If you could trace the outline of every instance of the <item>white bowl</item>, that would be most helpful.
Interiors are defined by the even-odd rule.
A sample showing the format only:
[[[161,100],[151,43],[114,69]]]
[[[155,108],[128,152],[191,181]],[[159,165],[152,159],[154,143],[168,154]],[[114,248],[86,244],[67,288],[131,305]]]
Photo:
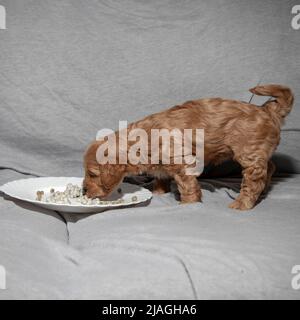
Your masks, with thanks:
[[[57,191],[61,191],[65,190],[67,184],[71,183],[81,186],[83,179],[75,177],[42,177],[38,178],[31,178],[12,181],[7,183],[0,187],[0,191],[1,191],[13,198],[32,203],[38,206],[57,211],[73,213],[91,213],[100,212],[104,210],[133,205],[145,202],[152,198],[152,193],[148,190],[139,186],[127,183],[122,183],[120,187],[123,193],[119,194],[115,190],[108,200],[124,199],[124,202],[111,204],[83,205],[75,200],[70,203],[72,204],[62,204],[45,202],[36,200],[36,192],[39,190],[43,190],[46,196],[50,193],[50,189],[53,188]],[[132,201],[133,196],[137,197],[137,201]]]

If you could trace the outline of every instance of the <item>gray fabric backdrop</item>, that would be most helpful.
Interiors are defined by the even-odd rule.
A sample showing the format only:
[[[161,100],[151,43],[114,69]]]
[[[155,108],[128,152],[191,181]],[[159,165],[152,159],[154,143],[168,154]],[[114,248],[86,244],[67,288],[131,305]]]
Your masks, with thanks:
[[[299,70],[300,32],[291,28],[291,9],[296,1],[268,0],[198,0],[153,0],[149,1],[127,0],[63,0],[0,0],[7,10],[7,29],[0,32],[0,166],[40,175],[82,175],[82,154],[87,145],[95,136],[97,131],[104,127],[117,128],[118,120],[133,121],[144,116],[189,99],[211,96],[220,96],[245,100],[249,100],[251,95],[247,90],[259,83],[281,83],[289,85],[295,90],[296,104],[286,123],[279,152],[276,158],[281,170],[300,172],[299,124],[300,120],[299,100],[300,78]],[[263,102],[261,98],[254,98],[253,102]]]

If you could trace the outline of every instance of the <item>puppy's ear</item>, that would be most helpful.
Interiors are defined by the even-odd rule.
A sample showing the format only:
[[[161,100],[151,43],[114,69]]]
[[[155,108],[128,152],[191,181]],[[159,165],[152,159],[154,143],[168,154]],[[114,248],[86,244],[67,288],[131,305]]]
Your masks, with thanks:
[[[95,165],[89,165],[87,169],[89,174],[92,176],[99,176],[100,174],[99,166]]]

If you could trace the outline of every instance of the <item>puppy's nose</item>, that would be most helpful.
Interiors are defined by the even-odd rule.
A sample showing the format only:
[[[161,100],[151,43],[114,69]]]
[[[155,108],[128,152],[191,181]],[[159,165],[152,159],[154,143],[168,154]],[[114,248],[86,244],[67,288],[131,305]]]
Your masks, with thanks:
[[[83,195],[85,195],[87,191],[87,188],[85,187],[83,187],[82,190]]]

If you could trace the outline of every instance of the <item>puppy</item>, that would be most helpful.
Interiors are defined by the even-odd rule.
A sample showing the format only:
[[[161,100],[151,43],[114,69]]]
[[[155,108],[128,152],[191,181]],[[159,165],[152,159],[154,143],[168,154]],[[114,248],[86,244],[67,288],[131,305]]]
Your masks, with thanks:
[[[241,210],[247,210],[253,208],[262,192],[268,187],[275,169],[274,165],[270,159],[280,141],[280,130],[284,119],[291,110],[294,98],[291,90],[284,86],[271,84],[258,86],[249,90],[254,94],[275,97],[259,107],[249,103],[218,98],[204,99],[186,102],[162,112],[151,115],[128,126],[127,131],[138,128],[144,129],[148,133],[153,129],[159,129],[164,128],[170,130],[177,128],[181,130],[203,128],[205,136],[204,145],[204,164],[219,164],[227,160],[232,159],[241,165],[243,177],[239,196],[228,207]],[[99,164],[96,158],[97,149],[105,142],[95,140],[88,148],[84,157],[85,178],[83,183],[83,187],[88,197],[94,198],[96,197],[105,198],[112,192],[127,175],[146,173],[157,177],[154,188],[154,192],[162,193],[169,191],[170,179],[174,179],[177,184],[180,194],[181,202],[186,203],[201,201],[201,190],[196,175],[186,175],[186,169],[190,166],[184,162],[180,164],[171,163],[165,164],[119,163],[120,151],[116,154],[117,162],[113,164]],[[120,132],[116,132],[116,137],[120,136]],[[163,148],[158,152],[163,153]]]

